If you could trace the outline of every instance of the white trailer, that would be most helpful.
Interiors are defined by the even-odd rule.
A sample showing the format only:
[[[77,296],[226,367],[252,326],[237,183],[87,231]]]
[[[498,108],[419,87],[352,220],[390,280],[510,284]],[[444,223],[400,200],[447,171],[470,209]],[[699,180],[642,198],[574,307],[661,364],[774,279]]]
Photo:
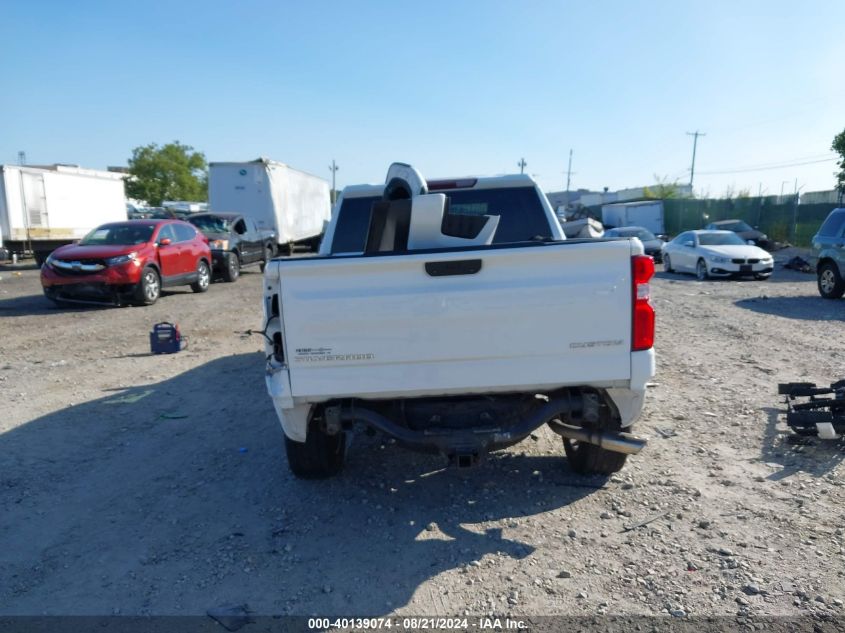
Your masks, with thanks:
[[[234,212],[253,218],[261,229],[275,231],[277,244],[292,249],[292,244],[307,241],[316,248],[331,216],[331,207],[328,181],[266,158],[248,162],[217,162],[209,164],[209,206],[211,212]]]
[[[0,165],[0,245],[7,255],[11,253],[33,253],[39,264],[54,249],[82,238],[90,231],[103,223],[126,220],[127,216],[124,183],[125,174],[60,165],[38,167],[7,165]]]
[[[607,228],[616,228],[630,226],[639,226],[647,229],[656,235],[665,234],[664,223],[664,209],[662,200],[647,200],[649,201],[625,202],[602,205],[602,224]]]

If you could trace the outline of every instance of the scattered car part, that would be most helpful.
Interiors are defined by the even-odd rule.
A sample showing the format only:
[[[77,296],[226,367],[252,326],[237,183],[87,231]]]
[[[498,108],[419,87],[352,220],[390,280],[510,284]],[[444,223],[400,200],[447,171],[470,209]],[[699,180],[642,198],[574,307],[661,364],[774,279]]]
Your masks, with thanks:
[[[803,382],[778,384],[778,394],[786,396],[786,423],[796,434],[806,436],[817,436],[822,439],[837,439],[845,434],[845,380],[840,380],[827,387],[818,387],[815,383]],[[808,400],[798,401],[799,398]]]

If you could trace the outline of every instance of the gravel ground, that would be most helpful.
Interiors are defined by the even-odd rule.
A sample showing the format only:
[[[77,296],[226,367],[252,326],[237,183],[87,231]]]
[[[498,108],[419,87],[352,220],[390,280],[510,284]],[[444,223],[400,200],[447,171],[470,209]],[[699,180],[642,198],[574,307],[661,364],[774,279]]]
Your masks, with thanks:
[[[377,438],[357,437],[341,478],[305,483],[289,475],[282,447],[282,433],[265,391],[260,339],[237,334],[260,325],[261,275],[248,271],[234,284],[214,284],[206,295],[172,291],[150,308],[54,309],[42,298],[36,269],[4,267],[0,277],[0,614],[201,614],[220,605],[244,604],[263,614],[590,614],[757,615],[842,614],[845,591],[845,497],[842,443],[790,444],[779,414],[778,381],[831,381],[845,376],[845,303],[819,299],[813,276],[779,269],[769,282],[698,282],[691,277],[659,273],[652,287],[658,319],[658,373],[637,432],[650,440],[648,448],[608,481],[575,476],[567,467],[559,439],[546,429],[470,472],[441,471],[441,460],[382,445]],[[148,356],[148,332],[155,321],[176,321],[190,340],[189,349],[173,356]]]

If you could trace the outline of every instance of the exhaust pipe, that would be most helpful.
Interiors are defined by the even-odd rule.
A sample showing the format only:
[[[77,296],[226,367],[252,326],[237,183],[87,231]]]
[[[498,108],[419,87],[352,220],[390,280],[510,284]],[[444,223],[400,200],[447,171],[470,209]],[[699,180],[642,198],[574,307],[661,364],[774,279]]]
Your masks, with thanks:
[[[625,433],[610,433],[602,431],[591,430],[566,424],[556,420],[552,420],[547,423],[553,432],[565,438],[595,445],[610,451],[634,455],[639,453],[647,444],[647,440]]]

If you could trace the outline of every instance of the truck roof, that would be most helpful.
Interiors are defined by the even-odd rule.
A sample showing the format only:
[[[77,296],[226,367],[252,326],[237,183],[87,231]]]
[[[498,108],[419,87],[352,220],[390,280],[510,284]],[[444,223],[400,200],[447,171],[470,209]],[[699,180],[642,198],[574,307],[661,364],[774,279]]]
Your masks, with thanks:
[[[511,187],[533,187],[536,183],[528,174],[510,174],[508,175],[481,177],[442,178],[426,180],[430,193],[459,189],[487,189]],[[346,186],[342,191],[344,198],[353,198],[377,196],[382,196],[386,184],[363,184]]]

